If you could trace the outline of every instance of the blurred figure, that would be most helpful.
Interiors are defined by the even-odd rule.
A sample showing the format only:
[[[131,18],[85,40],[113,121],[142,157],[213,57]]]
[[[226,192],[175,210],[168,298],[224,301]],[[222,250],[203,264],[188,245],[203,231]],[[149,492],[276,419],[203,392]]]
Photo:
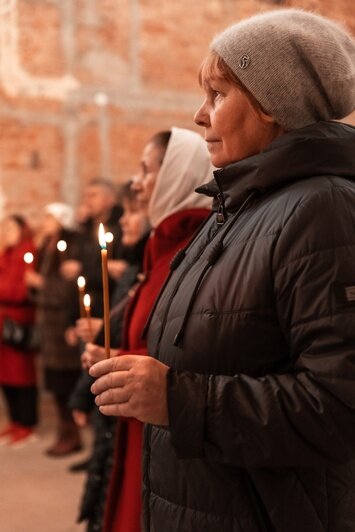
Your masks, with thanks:
[[[36,300],[38,304],[38,322],[41,333],[41,351],[43,363],[45,388],[53,394],[57,413],[57,434],[55,442],[47,451],[48,456],[64,456],[81,449],[81,441],[79,432],[67,404],[70,395],[80,374],[80,355],[78,345],[73,343],[69,345],[66,339],[66,330],[68,326],[71,309],[78,307],[77,287],[75,282],[67,280],[63,277],[60,270],[63,259],[78,259],[77,239],[72,229],[73,223],[73,209],[64,203],[52,203],[45,207],[42,225],[43,241],[38,253],[38,262],[37,271],[26,271],[26,279],[27,285],[36,291]],[[67,248],[63,251],[58,251],[57,246],[59,241],[64,241]]]
[[[91,532],[102,528],[103,513],[108,483],[112,466],[114,446],[114,438],[117,422],[117,418],[108,418],[100,414],[94,402],[94,397],[89,389],[94,380],[85,372],[79,381],[70,401],[70,405],[73,409],[74,418],[80,427],[88,423],[88,416],[93,412],[95,433],[94,450],[88,468],[88,475],[80,511],[79,521],[87,521],[87,530]],[[131,183],[122,186],[121,199],[124,212],[120,220],[122,231],[122,243],[127,249],[127,265],[116,284],[111,301],[112,305],[111,316],[111,344],[116,346],[122,343],[122,327],[125,308],[135,293],[138,281],[137,276],[142,270],[144,248],[149,235],[150,228],[145,208],[140,204],[131,188]],[[95,329],[95,342],[104,346],[104,332],[102,326],[102,319],[91,320],[90,327],[87,318],[78,320],[78,335],[85,342],[93,342],[92,333]],[[87,369],[91,363],[92,350],[96,348],[90,343],[82,356],[83,366]]]
[[[110,259],[119,259],[124,258],[124,251],[121,241],[121,229],[117,222],[122,213],[122,209],[118,202],[118,186],[109,180],[101,178],[95,178],[87,184],[84,191],[83,200],[77,213],[77,218],[82,220],[79,230],[79,244],[80,250],[79,257],[75,260],[67,260],[63,262],[61,273],[69,280],[76,281],[79,275],[84,275],[86,282],[86,289],[91,297],[91,308],[93,317],[102,317],[102,283],[101,258],[98,237],[99,224],[103,222],[106,232],[112,232],[113,240],[108,246],[108,255]],[[111,282],[110,287],[111,293],[115,283]],[[78,316],[72,316],[73,325]]]
[[[0,381],[8,410],[9,423],[0,433],[0,441],[19,446],[33,439],[34,429],[37,422],[37,382],[35,362],[35,353],[25,345],[14,346],[5,344],[2,335],[4,319],[8,318],[22,324],[30,326],[34,324],[35,315],[34,306],[30,303],[24,277],[27,266],[24,260],[24,253],[34,253],[34,246],[30,229],[22,216],[16,215],[10,215],[3,222],[3,243],[4,247],[0,256]]]

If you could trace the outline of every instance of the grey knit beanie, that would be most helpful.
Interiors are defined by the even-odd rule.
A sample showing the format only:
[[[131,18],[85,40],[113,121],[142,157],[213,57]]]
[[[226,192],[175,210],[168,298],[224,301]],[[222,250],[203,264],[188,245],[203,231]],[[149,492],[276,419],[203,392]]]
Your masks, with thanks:
[[[226,63],[242,83],[259,102],[267,113],[271,115],[287,130],[296,129],[318,121],[343,118],[355,109],[355,42],[340,25],[322,16],[296,9],[283,9],[268,12],[251,17],[234,25],[215,37],[210,46]]]

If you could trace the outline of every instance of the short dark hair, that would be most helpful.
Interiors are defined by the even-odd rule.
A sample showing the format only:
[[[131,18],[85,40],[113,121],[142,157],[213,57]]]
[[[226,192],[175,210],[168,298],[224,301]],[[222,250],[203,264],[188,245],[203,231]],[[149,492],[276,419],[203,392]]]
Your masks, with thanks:
[[[132,180],[126,182],[121,185],[119,190],[120,198],[121,201],[133,202],[137,201],[136,193],[137,192],[132,189]]]
[[[116,197],[117,197],[118,193],[118,188],[116,184],[111,180],[107,178],[100,177],[96,177],[92,179],[87,183],[88,187],[92,186],[96,186],[104,189],[112,195]]]
[[[161,158],[160,165],[163,162],[168,145],[169,142],[172,134],[171,130],[164,130],[166,131],[161,131],[153,135],[150,139],[148,143],[148,144],[152,143],[153,144],[157,147],[161,149]]]

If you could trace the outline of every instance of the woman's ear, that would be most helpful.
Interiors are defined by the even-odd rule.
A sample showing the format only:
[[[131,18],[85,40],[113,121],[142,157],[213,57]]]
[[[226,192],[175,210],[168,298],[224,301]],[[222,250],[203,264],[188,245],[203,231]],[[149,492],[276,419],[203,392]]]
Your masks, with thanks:
[[[274,117],[268,114],[267,114],[261,107],[259,111],[258,109],[258,113],[261,120],[262,121],[265,123],[270,124],[274,123],[275,124],[277,123]]]

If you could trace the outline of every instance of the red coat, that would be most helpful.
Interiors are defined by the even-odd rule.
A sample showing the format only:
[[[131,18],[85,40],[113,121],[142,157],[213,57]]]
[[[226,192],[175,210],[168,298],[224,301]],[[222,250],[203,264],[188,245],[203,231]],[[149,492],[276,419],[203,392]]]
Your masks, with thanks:
[[[173,214],[161,223],[156,229],[148,241],[144,259],[144,268],[146,275],[146,279],[142,284],[127,312],[124,332],[125,340],[125,351],[140,354],[147,354],[146,343],[142,339],[142,331],[154,302],[169,271],[169,263],[179,249],[183,248],[209,213],[204,209],[192,209]],[[143,424],[134,419],[120,419],[119,423],[115,458],[107,500],[104,527],[104,532],[141,532],[140,516],[141,502],[141,464]]]
[[[35,318],[34,307],[28,300],[27,289],[24,280],[24,276],[26,265],[23,258],[26,252],[30,252],[34,253],[34,246],[32,240],[26,239],[15,247],[6,249],[0,256],[0,384],[4,384],[12,386],[30,386],[36,384],[35,355],[30,353],[24,353],[2,343],[1,340],[3,325],[3,320],[5,316],[9,317],[22,323],[33,323]]]

